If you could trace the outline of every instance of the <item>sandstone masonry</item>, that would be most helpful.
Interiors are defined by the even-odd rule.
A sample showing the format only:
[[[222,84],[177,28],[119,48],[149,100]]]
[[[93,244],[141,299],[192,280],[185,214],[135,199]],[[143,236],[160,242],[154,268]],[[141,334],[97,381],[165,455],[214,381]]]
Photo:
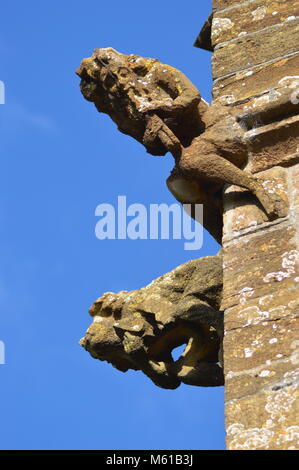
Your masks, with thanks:
[[[299,163],[299,3],[295,0],[253,0],[241,2],[234,0],[214,0],[211,38],[214,51],[213,59],[214,101],[235,108],[243,118],[248,131],[246,137],[250,150],[250,156],[245,171],[265,177],[264,183],[268,190],[277,192],[289,205],[288,217],[269,222],[248,192],[232,185],[226,189],[224,199],[225,208],[223,246],[224,250],[224,290],[222,307],[225,311],[224,360],[226,390],[226,416],[227,448],[233,450],[298,449],[299,427],[298,391],[299,359],[298,280]]]

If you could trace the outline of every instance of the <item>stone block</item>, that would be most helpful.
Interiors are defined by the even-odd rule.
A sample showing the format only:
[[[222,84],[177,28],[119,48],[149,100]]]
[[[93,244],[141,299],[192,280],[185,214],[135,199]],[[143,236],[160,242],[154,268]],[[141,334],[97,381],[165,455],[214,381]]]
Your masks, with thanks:
[[[299,445],[298,440],[299,435],[298,416],[299,411],[298,407],[299,401],[298,385],[294,384],[289,387],[275,391],[271,391],[247,397],[228,403],[226,409],[227,449],[232,450],[298,450]]]
[[[259,32],[258,34],[252,33],[238,39],[227,44],[221,45],[216,49],[213,58],[213,75],[214,79],[239,71],[250,69],[254,66],[286,55],[298,51],[299,20],[295,19],[285,23],[268,28]]]
[[[256,369],[256,375],[261,377],[266,376],[273,375],[268,366],[274,361],[291,358],[289,357],[296,352],[293,358],[293,364],[299,361],[299,316],[296,317],[282,318],[272,322],[267,321],[236,330],[227,331],[224,337],[225,370],[226,376],[233,373],[241,373],[248,370]],[[229,351],[229,355],[225,354],[225,351]]]
[[[240,37],[244,37],[249,33],[259,31],[263,29],[285,21],[289,18],[299,15],[299,5],[297,0],[290,0],[286,1],[276,0],[267,1],[263,0],[258,0],[254,2],[241,3],[239,7],[233,8],[214,15],[212,31],[212,44],[214,47],[218,44]]]
[[[238,329],[245,328],[267,322],[275,322],[280,319],[283,318],[295,316],[299,314],[299,294],[298,288],[294,288],[284,291],[277,291],[274,293],[265,295],[259,298],[251,298],[253,290],[244,290],[239,296],[239,305],[228,309],[225,313],[224,322],[225,320],[225,331],[227,332]]]
[[[279,290],[286,290],[298,285],[298,254],[296,240],[297,229],[286,221],[286,223],[270,227],[266,230],[243,236],[233,240],[224,245],[224,289],[222,307],[224,309],[237,305],[241,302],[242,296],[256,298],[275,293]]]
[[[249,164],[248,168],[253,173],[259,172],[278,165],[289,166],[299,161],[299,116],[294,116],[247,132],[245,139],[247,140],[250,151]]]
[[[294,80],[299,80],[298,74],[299,66],[299,52],[292,55],[285,58],[276,60],[269,63],[257,66],[245,71],[238,72],[224,78],[218,79],[214,85],[213,92],[214,100],[218,101],[222,104],[230,104],[241,103],[248,104],[249,99],[256,96],[263,95],[271,90],[275,90],[281,86],[282,81],[294,76]]]
[[[294,361],[298,363],[298,350],[289,358],[270,361],[254,369],[233,373],[228,370],[225,382],[225,400],[228,402],[248,396],[270,391],[276,391],[292,384],[296,378],[298,371],[296,371],[296,364],[294,370]]]

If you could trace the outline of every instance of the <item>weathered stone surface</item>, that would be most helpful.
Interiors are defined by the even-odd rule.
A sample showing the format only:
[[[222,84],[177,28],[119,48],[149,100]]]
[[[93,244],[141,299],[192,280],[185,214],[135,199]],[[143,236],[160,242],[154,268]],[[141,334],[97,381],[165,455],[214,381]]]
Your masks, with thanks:
[[[296,161],[299,162],[299,116],[294,116],[284,120],[267,125],[250,131],[246,134],[246,138],[250,152],[248,169],[253,173],[262,171],[277,165],[290,166],[294,165]]]
[[[271,322],[273,323],[282,318],[296,316],[299,312],[299,303],[298,288],[290,288],[292,289],[279,291],[257,298],[251,298],[253,291],[249,289],[244,291],[240,294],[240,303],[234,307],[227,309],[225,313],[225,331],[227,332],[238,329],[267,322]]]
[[[294,371],[299,358],[298,346],[288,358],[280,359],[278,358],[283,356],[283,354],[277,354],[277,359],[273,360],[267,360],[266,363],[254,368],[237,372],[231,372],[228,366],[225,372],[225,398],[226,402],[239,399],[244,397],[261,393],[261,392],[274,391],[281,389],[292,384],[293,381]]]
[[[299,164],[296,164],[291,170],[291,181],[292,201],[292,205],[296,210],[297,214],[299,214],[299,209],[298,211],[299,205]]]
[[[213,9],[216,10],[224,9],[232,6],[237,5],[244,3],[242,0],[213,0]]]
[[[272,124],[274,128],[276,123],[277,129],[285,126],[285,132],[287,136],[288,127],[291,123],[296,122],[299,112],[299,101],[298,97],[299,93],[299,77],[293,77],[289,76],[282,79],[278,82],[275,89],[266,90],[261,94],[250,98],[244,102],[231,104],[232,97],[223,96],[217,101],[219,101],[233,108],[237,120],[247,132],[251,130],[253,132],[247,135],[247,141],[255,137],[255,134],[261,132],[259,128]],[[276,121],[281,120],[279,124]]]
[[[223,374],[219,362],[219,349],[221,344],[223,315],[219,310],[222,288],[222,255],[213,256],[191,261],[160,277],[144,288],[132,292],[106,293],[92,305],[90,312],[94,320],[80,343],[94,358],[110,362],[115,367],[124,372],[130,369],[143,371],[155,384],[163,388],[177,389],[181,382],[192,385],[205,386],[217,386],[223,384]],[[174,361],[171,355],[173,348],[186,343],[186,348],[179,359]]]
[[[219,45],[213,56],[213,73],[214,79],[239,71],[252,68],[254,65],[258,65],[276,58],[282,57],[287,54],[298,51],[299,21],[295,19],[281,25],[273,26],[262,31],[258,34],[252,33],[233,41],[226,45]],[[234,57],[233,62],[230,58]]]
[[[298,439],[299,435],[298,417],[299,410],[298,408],[299,400],[298,385],[295,381],[292,385],[275,391],[270,391],[232,401],[227,403],[226,412],[227,446],[229,450],[296,450],[299,446]],[[293,371],[288,374],[298,375],[298,371]]]
[[[267,363],[277,360],[280,356],[284,359],[290,358],[297,348],[297,355],[296,357],[299,361],[299,311],[296,318],[282,318],[270,323],[267,321],[235,330],[227,331],[224,337],[224,350],[230,350],[230,355],[225,366],[227,374],[254,369],[264,365],[263,371],[267,370]]]
[[[224,246],[224,288],[222,309],[225,309],[241,303],[243,296],[255,298],[273,293],[278,290],[286,290],[298,284],[298,254],[296,242],[296,228],[286,222],[285,225],[281,224],[266,231],[259,231],[253,234],[244,236],[231,242]]]
[[[226,242],[242,234],[255,231],[262,224],[268,221],[267,217],[261,206],[256,204],[255,198],[247,191],[231,185],[225,192],[224,234],[222,242]],[[263,185],[264,189],[270,193],[274,193],[283,199],[289,208],[287,174],[289,170],[279,167],[275,167],[270,170],[259,173],[259,178]]]
[[[299,16],[299,6],[297,0],[287,0],[289,1],[275,0],[268,1],[262,0],[257,0],[254,2],[248,2],[241,4],[239,8],[235,8],[219,13],[214,13],[212,32],[212,43],[214,47],[221,42],[229,41],[238,37],[243,37],[249,33],[259,31],[263,29],[285,21],[290,17]]]
[[[299,78],[287,77],[287,79],[282,79],[279,84],[280,86],[275,90],[271,90],[261,96],[254,97],[245,104],[240,106],[235,106],[234,109],[237,114],[238,121],[248,130],[273,123],[279,119],[283,120],[289,117],[298,115],[299,109],[299,101],[297,98],[298,92]]]
[[[298,76],[299,64],[299,53],[295,53],[287,57],[278,59],[262,65],[254,67],[248,70],[235,73],[225,78],[217,80],[213,88],[213,98],[223,104],[243,103],[247,105],[248,99],[259,95],[261,96],[270,91],[281,87],[281,83],[288,80],[292,76],[294,81],[299,80]],[[298,86],[294,83],[296,87]]]
[[[212,44],[215,48],[213,62],[214,86],[213,91],[214,105],[218,103],[233,109],[239,122],[245,130],[244,140],[247,145],[249,158],[244,168],[246,172],[257,174],[265,189],[280,196],[289,208],[287,217],[269,222],[250,193],[236,185],[226,188],[224,194],[224,290],[222,308],[226,309],[224,320],[224,358],[227,446],[230,450],[282,450],[299,448],[298,403],[299,353],[298,256],[299,190],[299,129],[298,124],[299,106],[299,19],[299,5],[297,1],[263,0],[238,1],[230,0],[213,0],[214,16],[212,28]]]

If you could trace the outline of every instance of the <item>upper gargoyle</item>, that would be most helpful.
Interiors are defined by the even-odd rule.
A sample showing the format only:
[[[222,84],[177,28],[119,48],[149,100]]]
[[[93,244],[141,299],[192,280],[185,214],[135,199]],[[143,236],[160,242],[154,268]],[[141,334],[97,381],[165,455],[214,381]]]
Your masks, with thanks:
[[[247,189],[255,195],[270,219],[286,216],[286,205],[277,195],[268,193],[263,187],[260,179],[242,170],[247,161],[248,151],[244,139],[244,130],[230,107],[217,105],[209,106],[201,97],[199,92],[183,73],[154,59],[120,53],[112,48],[95,49],[91,57],[83,60],[77,73],[81,78],[81,91],[86,99],[93,102],[99,111],[108,114],[117,125],[120,131],[133,137],[144,145],[149,153],[156,155],[163,155],[169,151],[175,157],[175,166],[167,182],[168,187],[178,201],[188,204],[203,203],[204,207],[203,224],[220,243],[222,235],[222,190],[225,184],[233,184]]]
[[[184,146],[189,146],[193,138],[198,135],[204,130],[200,115],[208,106],[203,100],[198,110],[201,99],[199,92],[196,88],[183,73],[170,66],[162,64],[156,59],[144,58],[137,55],[122,54],[111,48],[95,49],[92,57],[83,60],[77,73],[81,78],[81,91],[86,99],[93,102],[99,111],[108,114],[117,125],[120,131],[133,137],[144,145],[152,155],[164,155],[169,149],[169,143],[165,145],[168,136],[176,142],[180,142]],[[150,118],[155,115],[161,118],[155,122]]]

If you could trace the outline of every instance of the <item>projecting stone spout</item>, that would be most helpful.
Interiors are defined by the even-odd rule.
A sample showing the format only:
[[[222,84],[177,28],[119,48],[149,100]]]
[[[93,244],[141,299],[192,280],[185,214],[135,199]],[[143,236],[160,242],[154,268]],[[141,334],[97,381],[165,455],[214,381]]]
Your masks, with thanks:
[[[221,365],[221,350],[223,323],[223,315],[220,309],[222,286],[222,255],[213,256],[190,261],[163,275],[144,288],[130,292],[106,293],[95,302],[90,309],[93,322],[80,343],[94,358],[111,363],[117,369],[124,372],[130,369],[143,371],[159,388],[176,389],[181,383],[200,386],[216,386],[223,385],[223,373]],[[187,345],[178,360],[174,360],[172,356],[173,349],[181,345]]]

